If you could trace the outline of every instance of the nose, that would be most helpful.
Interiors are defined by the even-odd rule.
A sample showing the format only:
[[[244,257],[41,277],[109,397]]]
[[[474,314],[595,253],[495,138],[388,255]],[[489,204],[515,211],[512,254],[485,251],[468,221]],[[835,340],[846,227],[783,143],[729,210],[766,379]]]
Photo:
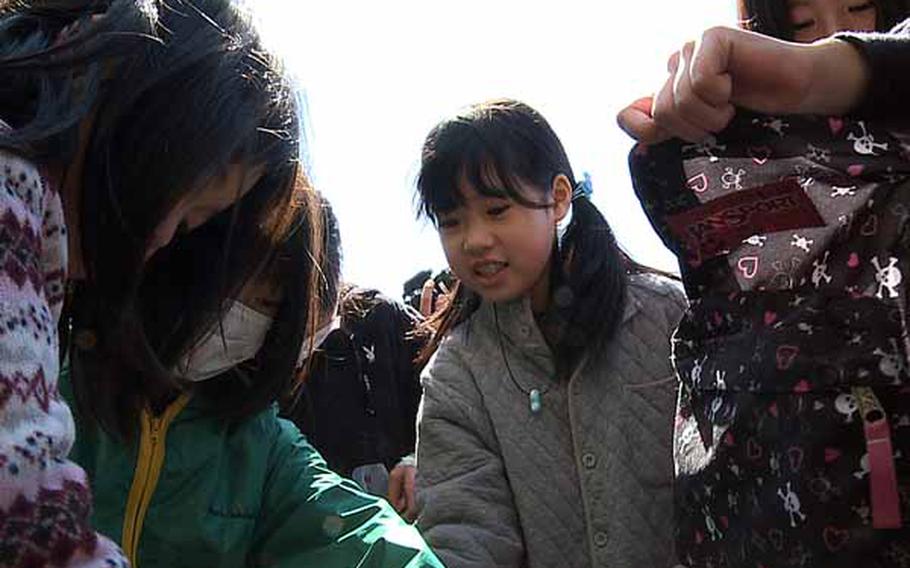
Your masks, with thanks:
[[[463,239],[462,246],[465,253],[473,255],[480,254],[488,250],[493,246],[494,240],[494,236],[487,224],[481,221],[475,221],[466,223]]]

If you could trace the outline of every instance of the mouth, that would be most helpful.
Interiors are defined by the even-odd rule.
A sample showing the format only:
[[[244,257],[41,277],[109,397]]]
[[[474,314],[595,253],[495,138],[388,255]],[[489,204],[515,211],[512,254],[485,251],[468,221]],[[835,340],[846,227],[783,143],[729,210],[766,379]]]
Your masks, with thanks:
[[[483,261],[475,263],[472,267],[472,269],[474,276],[481,280],[489,280],[493,279],[501,273],[508,265],[508,263],[501,261]]]

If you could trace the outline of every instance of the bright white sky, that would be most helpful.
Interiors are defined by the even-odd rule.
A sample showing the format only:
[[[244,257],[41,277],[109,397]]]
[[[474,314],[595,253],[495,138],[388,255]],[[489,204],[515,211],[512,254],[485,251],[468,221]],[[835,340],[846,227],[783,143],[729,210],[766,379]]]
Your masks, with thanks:
[[[502,95],[523,100],[542,112],[562,139],[578,178],[586,170],[593,178],[595,203],[606,215],[622,245],[640,262],[675,271],[675,262],[652,231],[635,198],[628,177],[627,154],[632,142],[615,126],[615,113],[631,100],[654,89],[665,76],[665,60],[670,53],[711,25],[735,23],[734,0],[633,0],[629,2],[574,0],[547,2],[507,0],[401,0],[386,2],[255,0],[269,40],[283,53],[305,88],[309,103],[310,150],[314,182],[333,204],[340,222],[344,252],[344,279],[400,298],[403,282],[421,269],[445,267],[445,259],[432,225],[415,219],[413,196],[422,140],[438,120],[469,104]]]

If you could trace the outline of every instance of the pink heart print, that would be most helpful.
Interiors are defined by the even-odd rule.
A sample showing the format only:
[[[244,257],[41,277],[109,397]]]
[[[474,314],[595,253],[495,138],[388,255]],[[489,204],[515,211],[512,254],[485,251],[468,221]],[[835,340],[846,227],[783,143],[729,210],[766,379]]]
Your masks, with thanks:
[[[848,166],[847,171],[848,174],[853,177],[858,177],[863,174],[864,170],[865,170],[865,166],[861,164],[856,164]]]
[[[757,274],[759,266],[759,258],[755,256],[748,256],[740,259],[737,265],[745,279],[753,279]]]
[[[750,156],[755,164],[762,166],[767,163],[773,151],[767,146],[761,146],[759,147],[750,147],[748,150]]]
[[[687,180],[687,187],[694,192],[698,194],[704,193],[708,188],[709,183],[707,175],[703,172]]]

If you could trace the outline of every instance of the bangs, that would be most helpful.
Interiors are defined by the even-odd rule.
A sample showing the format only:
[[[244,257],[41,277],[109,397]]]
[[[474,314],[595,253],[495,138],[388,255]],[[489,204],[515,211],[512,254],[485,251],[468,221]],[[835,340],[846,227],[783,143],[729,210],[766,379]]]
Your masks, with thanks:
[[[509,199],[527,207],[536,208],[548,207],[544,197],[554,176],[548,175],[541,179],[534,175],[536,152],[531,139],[521,137],[518,132],[510,131],[501,124],[474,120],[455,119],[441,124],[430,133],[424,146],[420,173],[417,181],[418,213],[436,223],[439,215],[453,211],[466,202],[461,188],[466,184],[485,197]],[[533,185],[541,194],[541,200],[532,200],[522,188],[526,185]]]

